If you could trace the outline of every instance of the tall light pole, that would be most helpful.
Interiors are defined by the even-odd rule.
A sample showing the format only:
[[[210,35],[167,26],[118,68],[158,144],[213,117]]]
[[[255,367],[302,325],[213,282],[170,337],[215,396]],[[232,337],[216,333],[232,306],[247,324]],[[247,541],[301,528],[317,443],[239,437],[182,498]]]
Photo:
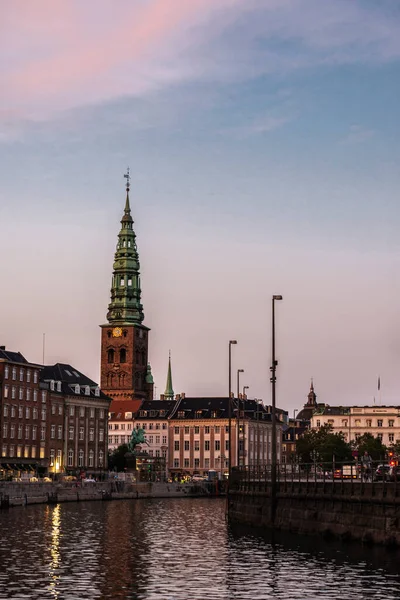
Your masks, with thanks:
[[[277,438],[276,415],[276,368],[278,363],[276,359],[275,350],[275,301],[279,301],[284,298],[280,295],[272,295],[272,364],[270,368],[271,373],[272,393],[272,434],[271,439],[272,445],[271,460],[272,458],[271,471],[271,512],[272,522],[274,522],[276,506],[277,470]]]
[[[236,345],[238,341],[234,340],[229,340],[229,362],[228,369],[229,373],[228,376],[229,380],[228,401],[228,436],[229,444],[228,463],[228,467],[229,479],[230,481],[232,462],[232,450],[231,437],[232,419],[231,396],[232,385],[231,380],[232,373],[231,372],[231,349],[232,345]]]
[[[240,422],[240,401],[239,397],[240,383],[240,373],[244,373],[244,369],[238,369],[237,372],[237,425],[237,459],[237,466],[239,466],[240,462],[239,442],[240,438],[239,430]]]
[[[249,386],[243,386],[242,400],[243,412],[243,433],[242,437],[243,443],[243,452],[245,451],[245,419],[244,421],[245,414],[245,400],[246,392],[249,388]],[[244,465],[245,467],[244,455],[243,453],[243,467]],[[240,462],[239,465],[240,467]]]

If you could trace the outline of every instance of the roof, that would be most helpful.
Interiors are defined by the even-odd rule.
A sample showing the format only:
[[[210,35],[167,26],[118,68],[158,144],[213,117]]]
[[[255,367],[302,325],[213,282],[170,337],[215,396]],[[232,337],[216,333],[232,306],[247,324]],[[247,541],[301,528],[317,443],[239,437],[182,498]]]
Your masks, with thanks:
[[[50,382],[61,382],[61,390],[56,385],[52,391],[58,393],[72,395],[79,395],[85,397],[93,397],[112,400],[102,392],[97,383],[89,378],[70,364],[57,363],[52,366],[44,366],[40,374],[40,380],[42,385],[50,386]]]
[[[133,399],[131,400],[112,400],[109,410],[110,415],[110,420],[115,420],[117,419],[122,420],[126,420],[125,413],[132,413],[132,419],[137,411],[138,411],[143,401],[139,399]]]
[[[19,352],[15,352],[7,350],[6,350],[5,346],[1,346],[0,349],[0,359],[11,362],[18,363],[28,364],[28,362],[23,355]]]
[[[165,419],[170,417],[174,410],[178,402],[177,400],[145,400],[140,407],[136,416],[136,418],[153,420],[156,419]]]

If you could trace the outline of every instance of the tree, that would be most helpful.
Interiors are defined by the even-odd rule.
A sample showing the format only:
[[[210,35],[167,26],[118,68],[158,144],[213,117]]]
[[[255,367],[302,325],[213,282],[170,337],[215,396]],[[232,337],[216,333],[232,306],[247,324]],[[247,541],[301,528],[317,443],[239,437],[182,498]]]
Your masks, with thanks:
[[[127,444],[123,444],[117,448],[110,452],[109,451],[108,460],[109,470],[114,470],[119,472],[124,470],[125,466],[125,456],[129,451]]]
[[[352,459],[351,447],[346,442],[342,433],[333,433],[333,428],[331,424],[326,424],[318,429],[311,429],[306,431],[298,440],[296,446],[296,452],[299,458],[300,462],[311,463],[315,461],[332,464],[333,461],[340,462],[344,462]]]
[[[357,449],[360,457],[366,452],[371,456],[373,460],[384,460],[386,454],[387,448],[382,442],[380,438],[376,437],[369,433],[365,433],[352,442],[352,446]]]

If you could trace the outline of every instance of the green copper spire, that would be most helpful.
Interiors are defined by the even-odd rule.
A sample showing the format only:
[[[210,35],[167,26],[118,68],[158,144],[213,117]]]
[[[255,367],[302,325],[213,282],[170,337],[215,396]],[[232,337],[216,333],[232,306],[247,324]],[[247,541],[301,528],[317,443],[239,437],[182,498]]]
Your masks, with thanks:
[[[127,174],[123,176],[127,179],[126,188],[126,200],[124,214],[121,220],[121,229],[118,236],[118,241],[114,259],[112,285],[111,292],[111,301],[108,308],[107,319],[110,324],[120,325],[127,324],[141,324],[144,319],[143,307],[141,303],[140,274],[140,266],[138,253],[136,243],[136,237],[133,227],[133,220],[131,214],[129,197],[130,185],[130,176],[128,167]]]
[[[146,379],[146,383],[149,384],[154,384],[154,381],[151,369],[151,366],[149,362],[147,365]]]
[[[166,388],[164,394],[165,399],[174,399],[174,392],[172,384],[171,360],[171,353],[169,353],[169,357],[168,370]]]

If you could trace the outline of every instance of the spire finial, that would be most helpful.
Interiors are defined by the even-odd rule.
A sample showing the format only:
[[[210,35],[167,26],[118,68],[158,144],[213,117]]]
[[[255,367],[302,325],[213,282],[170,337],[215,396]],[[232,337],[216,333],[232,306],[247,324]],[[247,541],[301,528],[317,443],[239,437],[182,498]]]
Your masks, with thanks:
[[[128,194],[130,190],[130,181],[131,179],[130,174],[130,169],[128,165],[127,170],[128,171],[124,174],[124,178],[127,180],[126,185],[126,190]]]
[[[311,378],[311,382],[310,391],[314,391],[313,378],[312,376]]]

